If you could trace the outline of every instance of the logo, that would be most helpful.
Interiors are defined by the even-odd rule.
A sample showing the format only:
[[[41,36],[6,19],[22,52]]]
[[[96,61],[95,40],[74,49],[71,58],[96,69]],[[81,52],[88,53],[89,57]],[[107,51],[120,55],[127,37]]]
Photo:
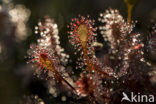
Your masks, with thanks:
[[[121,102],[125,100],[125,101],[132,102],[154,102],[154,95],[141,95],[140,93],[136,94],[133,93],[135,92],[131,92],[131,96],[129,98],[128,95],[124,92],[122,93],[123,97],[121,100]]]

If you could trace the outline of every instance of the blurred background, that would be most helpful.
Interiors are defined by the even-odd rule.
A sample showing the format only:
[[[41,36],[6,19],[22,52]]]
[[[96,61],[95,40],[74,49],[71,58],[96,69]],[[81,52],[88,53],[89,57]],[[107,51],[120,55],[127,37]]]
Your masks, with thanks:
[[[44,100],[46,104],[50,104],[47,102],[56,102],[54,101],[47,101],[50,99],[48,94],[46,92],[46,86],[44,85],[44,81],[35,78],[32,73],[31,66],[27,65],[25,56],[27,56],[27,51],[31,43],[35,43],[40,36],[34,35],[34,28],[37,23],[39,19],[41,19],[45,16],[49,16],[55,20],[58,25],[61,44],[62,47],[65,48],[65,52],[71,55],[74,61],[76,58],[73,53],[74,52],[71,46],[68,42],[67,35],[67,30],[66,26],[70,23],[71,18],[73,18],[80,14],[85,16],[89,14],[91,18],[96,20],[96,26],[98,26],[98,20],[99,14],[109,8],[118,9],[125,19],[127,18],[127,8],[123,0],[1,0],[0,9],[0,104],[25,104],[22,99],[25,94],[37,94]],[[145,38],[148,34],[148,26],[150,26],[152,22],[156,21],[156,0],[137,0],[132,11],[132,20],[137,20],[136,29],[135,31],[139,31]],[[103,38],[98,33],[98,41],[103,43]],[[152,61],[155,62],[156,58],[153,58]],[[73,65],[73,68],[75,64],[73,60],[72,67]]]

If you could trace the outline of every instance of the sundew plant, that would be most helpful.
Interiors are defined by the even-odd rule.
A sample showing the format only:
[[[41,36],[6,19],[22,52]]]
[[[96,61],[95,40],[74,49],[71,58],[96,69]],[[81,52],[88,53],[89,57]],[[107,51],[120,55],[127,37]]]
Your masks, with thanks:
[[[52,94],[59,97],[62,93],[67,92],[66,96],[63,96],[62,100],[66,100],[70,97],[78,102],[82,99],[85,99],[84,103],[89,104],[110,104],[114,102],[118,99],[118,94],[126,90],[126,92],[135,92],[139,91],[139,93],[144,94],[150,93],[152,87],[146,85],[150,79],[148,78],[147,73],[142,69],[146,68],[151,69],[153,68],[152,64],[144,58],[144,50],[145,44],[143,43],[142,36],[138,31],[133,33],[133,30],[137,21],[131,20],[131,12],[129,9],[132,9],[133,4],[129,4],[132,2],[125,1],[128,8],[128,19],[124,19],[119,10],[115,9],[108,9],[100,14],[98,20],[102,24],[98,26],[95,26],[95,19],[90,19],[90,15],[84,16],[78,15],[77,18],[72,18],[68,26],[67,24],[68,32],[67,30],[69,42],[71,43],[75,50],[74,54],[78,56],[76,63],[76,67],[72,68],[72,70],[68,71],[66,65],[70,56],[65,53],[63,48],[60,45],[61,41],[59,39],[59,31],[57,25],[54,20],[49,17],[45,17],[43,21],[39,21],[37,26],[35,28],[35,33],[40,35],[41,37],[37,40],[37,44],[32,44],[28,50],[28,54],[29,58],[28,63],[32,63],[32,65],[36,67],[35,75],[46,80],[50,83],[52,81],[55,83],[52,85],[48,85],[50,90],[54,90]],[[104,56],[102,60],[97,57],[95,52],[100,43],[97,40],[97,30],[99,30],[102,36],[106,43],[100,46],[108,45],[107,53]],[[80,71],[79,75],[74,75],[75,69]],[[65,89],[59,90],[59,86],[61,86]],[[77,77],[74,80],[73,77]]]
[[[19,69],[13,72],[17,75],[21,77],[22,84],[21,89],[24,88],[22,95],[18,101],[19,104],[138,104],[142,103],[146,104],[155,103],[156,99],[156,26],[154,18],[147,27],[147,24],[142,30],[138,28],[141,20],[133,17],[133,12],[137,4],[137,0],[122,0],[126,10],[124,10],[125,14],[123,13],[122,9],[109,6],[107,9],[98,9],[98,12],[94,12],[94,16],[91,12],[82,12],[78,13],[78,10],[67,18],[59,15],[55,17],[48,14],[49,12],[41,8],[41,10],[36,10],[40,13],[36,14],[23,5],[17,5],[13,4],[13,1],[9,1],[2,0],[0,8],[1,9],[0,18],[0,22],[5,35],[0,41],[0,57],[6,54],[10,54],[6,60],[8,60],[12,58],[21,61],[21,56],[25,59],[20,63],[16,62],[10,64],[16,64],[20,66],[24,61],[24,65],[20,67],[15,67]],[[51,3],[57,3],[50,10],[56,15],[59,9],[55,11],[58,5],[63,6],[59,0]],[[22,48],[26,44],[30,45],[25,50],[13,52],[14,48]],[[9,36],[14,38],[8,42],[7,46],[3,40],[5,36],[6,40]],[[49,8],[44,5],[44,0],[37,3],[43,3],[42,7]],[[29,18],[32,19],[33,22],[29,22]],[[6,47],[10,47],[12,46],[9,51]],[[21,52],[26,53],[25,55],[19,53]],[[14,55],[16,54],[20,54],[16,57]],[[29,90],[25,89],[29,86]],[[32,5],[27,7],[32,8]],[[7,23],[7,26],[3,25]],[[7,66],[6,62],[4,66]],[[86,11],[90,9],[86,9]],[[15,35],[8,35],[13,34]]]

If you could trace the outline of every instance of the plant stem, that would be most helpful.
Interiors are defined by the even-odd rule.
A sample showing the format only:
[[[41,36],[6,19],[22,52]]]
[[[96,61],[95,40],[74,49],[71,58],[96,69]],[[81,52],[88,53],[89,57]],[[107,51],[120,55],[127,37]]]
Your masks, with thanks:
[[[128,23],[132,23],[131,22],[132,10],[133,6],[128,4],[127,3],[128,13]]]

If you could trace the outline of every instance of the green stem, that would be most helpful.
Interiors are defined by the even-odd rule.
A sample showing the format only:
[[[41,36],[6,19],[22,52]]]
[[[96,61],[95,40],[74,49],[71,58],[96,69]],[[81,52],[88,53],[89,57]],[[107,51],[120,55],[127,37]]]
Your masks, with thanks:
[[[128,13],[128,22],[131,23],[132,10],[133,6],[132,5],[128,5],[127,3]]]

